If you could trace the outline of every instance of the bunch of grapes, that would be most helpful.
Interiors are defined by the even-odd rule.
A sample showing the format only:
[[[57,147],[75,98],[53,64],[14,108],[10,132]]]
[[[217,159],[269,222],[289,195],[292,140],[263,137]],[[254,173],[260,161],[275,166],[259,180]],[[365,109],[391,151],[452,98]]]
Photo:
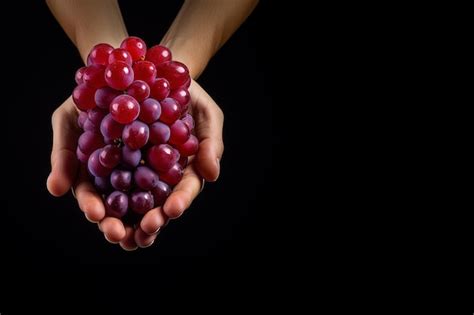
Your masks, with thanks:
[[[78,85],[73,92],[74,103],[81,110],[78,120],[79,127],[84,131],[78,141],[77,156],[80,161],[85,164],[97,189],[103,196],[107,216],[122,218],[128,214],[138,218],[155,207],[162,206],[169,195],[173,186],[180,182],[189,157],[198,151],[198,139],[193,135],[194,119],[188,112],[190,100],[189,88],[191,81],[187,67],[182,63],[172,60],[172,55],[169,49],[163,46],[157,45],[147,49],[145,42],[138,37],[128,37],[115,49],[107,44],[97,44],[91,51],[87,60],[87,66],[81,68],[76,72],[75,79]]]

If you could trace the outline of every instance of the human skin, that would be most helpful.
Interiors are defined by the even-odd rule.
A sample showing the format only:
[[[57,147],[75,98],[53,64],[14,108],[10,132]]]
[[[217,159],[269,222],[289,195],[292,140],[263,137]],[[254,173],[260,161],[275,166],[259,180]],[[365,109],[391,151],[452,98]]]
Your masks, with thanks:
[[[195,130],[199,143],[198,153],[185,169],[183,179],[175,188],[163,206],[149,211],[143,218],[137,227],[126,226],[118,219],[105,216],[105,209],[101,198],[90,181],[85,167],[78,162],[75,152],[80,131],[77,125],[78,111],[70,96],[52,115],[53,137],[53,146],[51,156],[51,172],[47,180],[47,188],[53,196],[62,196],[72,188],[79,206],[89,221],[97,223],[107,240],[112,243],[118,243],[124,250],[134,250],[152,245],[160,229],[168,220],[179,217],[190,205],[200,192],[203,180],[211,182],[216,181],[220,172],[220,161],[224,148],[222,133],[224,118],[222,110],[198,83],[193,80],[190,87],[191,101],[190,110],[195,119]],[[256,6],[257,0],[222,1],[218,0],[187,0],[161,42],[172,51],[174,60],[181,61],[188,66],[192,78],[196,79],[204,70],[209,61],[215,53],[229,38]],[[48,0],[47,3],[51,11],[77,48],[85,64],[89,52],[94,45],[104,42],[117,48],[128,35],[117,1],[113,0]]]

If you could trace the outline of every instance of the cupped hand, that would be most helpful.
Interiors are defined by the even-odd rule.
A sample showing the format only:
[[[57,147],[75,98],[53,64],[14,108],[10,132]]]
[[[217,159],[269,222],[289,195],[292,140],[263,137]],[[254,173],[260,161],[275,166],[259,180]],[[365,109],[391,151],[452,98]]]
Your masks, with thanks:
[[[161,228],[171,219],[179,217],[190,205],[200,192],[203,184],[203,180],[211,182],[216,181],[220,172],[220,161],[224,148],[222,134],[224,116],[222,111],[214,101],[199,84],[193,81],[190,87],[191,101],[190,110],[195,120],[195,132],[199,142],[199,151],[190,161],[184,172],[181,182],[175,187],[163,206],[151,210],[145,215],[137,226],[125,226],[121,220],[111,217],[106,217],[104,205],[101,197],[95,189],[87,173],[86,167],[77,160],[76,153],[77,142],[81,132],[76,121],[79,113],[70,96],[52,115],[53,139],[53,146],[51,156],[51,165],[52,169],[47,181],[47,187],[50,193],[55,196],[65,195],[72,187],[80,208],[88,220],[98,224],[106,239],[112,243],[119,243],[124,250],[133,250],[139,247],[143,248],[152,245]]]

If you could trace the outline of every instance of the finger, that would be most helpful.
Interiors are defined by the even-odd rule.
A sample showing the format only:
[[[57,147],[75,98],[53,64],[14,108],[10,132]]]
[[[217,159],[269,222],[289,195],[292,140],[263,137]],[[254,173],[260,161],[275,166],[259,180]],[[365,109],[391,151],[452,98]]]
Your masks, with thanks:
[[[164,213],[170,218],[176,218],[182,215],[183,212],[188,208],[199,193],[201,188],[202,182],[200,178],[196,173],[191,165],[185,169],[183,177],[181,181],[177,185],[174,189],[172,193],[168,198],[165,203],[163,207]]]
[[[88,219],[93,222],[98,222],[104,218],[105,214],[105,210],[104,205],[102,199],[96,191],[92,184],[89,180],[85,166],[82,166],[79,173],[79,177],[75,188],[75,192],[78,203],[82,211],[86,214]]]
[[[129,226],[126,226],[125,228],[126,234],[124,238],[120,241],[120,245],[124,250],[128,251],[132,251],[137,249],[138,247],[135,241],[134,236],[135,232],[133,228]]]
[[[124,239],[126,235],[125,227],[124,227],[123,223],[119,219],[112,217],[106,217],[100,222],[101,228],[103,232],[106,239],[111,243],[118,243]]]
[[[158,207],[160,208],[155,208],[147,212],[142,219],[140,223],[140,226],[142,230],[146,233],[150,235],[157,233],[160,228],[161,227],[165,224],[167,217],[164,213],[162,207]]]
[[[145,248],[151,246],[154,242],[159,232],[155,234],[149,235],[145,233],[140,227],[135,230],[135,236],[134,234],[136,244],[141,248]]]
[[[200,175],[208,181],[216,181],[220,172],[220,162],[224,149],[223,139],[222,137],[224,118],[223,112],[210,96],[196,83],[195,89],[200,91],[197,92],[198,96],[193,101],[193,106],[195,110],[196,128],[195,127],[196,134],[200,142],[196,160],[197,169]]]
[[[62,108],[57,110],[53,116],[52,122],[53,130],[53,146],[51,156],[51,165],[52,169],[47,181],[47,187],[49,192],[55,196],[60,196],[65,194],[70,188],[75,179],[78,165],[78,161],[75,152],[76,143],[78,135],[78,131],[74,126],[69,116],[70,114],[64,109]]]

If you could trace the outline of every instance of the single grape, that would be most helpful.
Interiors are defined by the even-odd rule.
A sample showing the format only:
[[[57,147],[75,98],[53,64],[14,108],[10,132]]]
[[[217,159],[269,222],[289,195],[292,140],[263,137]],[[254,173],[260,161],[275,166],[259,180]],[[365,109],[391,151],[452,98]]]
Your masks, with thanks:
[[[165,183],[161,181],[159,181],[156,185],[151,191],[154,198],[154,206],[157,207],[162,206],[165,202],[168,197],[171,193],[171,189],[168,184]]]
[[[97,133],[90,131],[86,131],[79,137],[78,142],[78,146],[83,153],[87,155],[89,155],[96,150],[103,147],[104,145],[103,139],[101,135]]]
[[[163,144],[168,142],[171,134],[170,127],[165,124],[161,122],[156,122],[150,125],[150,131],[149,142],[150,142],[154,144]]]
[[[120,48],[116,49],[114,49],[110,54],[108,58],[108,64],[115,63],[113,62],[120,61],[124,62],[127,64],[131,66],[132,66],[132,58],[130,54],[127,50]]]
[[[104,75],[105,71],[105,65],[94,64],[87,67],[83,74],[83,82],[89,86],[96,89],[101,88],[106,86],[107,84],[105,81]]]
[[[152,170],[148,167],[144,166],[138,166],[134,173],[134,180],[137,186],[144,190],[152,190],[157,184],[159,180],[159,178],[157,174]]]
[[[142,156],[141,151],[139,150],[133,150],[126,146],[122,146],[122,162],[125,167],[130,168],[135,168],[140,163]]]
[[[193,117],[189,114],[185,114],[183,118],[180,119],[188,126],[188,127],[191,132],[194,129],[195,125],[195,123]]]
[[[114,48],[111,45],[102,43],[97,45],[93,47],[87,59],[87,64],[88,66],[94,64],[107,65],[108,63],[109,54],[113,51]]]
[[[94,177],[94,184],[97,190],[101,193],[105,193],[109,192],[112,188],[109,177]]]
[[[190,77],[188,68],[182,63],[177,61],[170,61],[157,65],[156,70],[157,68],[157,77],[166,78],[170,84],[171,90],[177,89],[186,83]]]
[[[78,116],[78,126],[82,129],[83,129],[85,121],[88,119],[88,114],[85,112],[81,111]]]
[[[189,139],[184,143],[176,146],[181,156],[191,156],[196,154],[198,150],[199,146],[199,142],[197,138],[193,135],[190,135]]]
[[[131,96],[137,100],[139,102],[141,102],[147,99],[150,95],[150,87],[145,81],[137,80],[131,84],[127,90],[127,94]]]
[[[189,139],[190,135],[191,134],[189,129],[185,123],[181,120],[176,120],[170,127],[171,134],[170,136],[169,143],[175,145],[179,145],[184,143]]]
[[[133,150],[141,149],[148,141],[149,137],[149,126],[144,123],[140,121],[134,121],[130,124],[125,126],[122,135],[123,142],[130,148]]]
[[[103,110],[99,108],[96,107],[88,111],[88,118],[95,126],[100,127],[101,122],[106,115],[107,113]]]
[[[156,145],[150,148],[147,153],[147,161],[152,168],[157,171],[162,172],[166,172],[178,161],[180,156],[178,151],[172,147],[166,144],[162,144],[160,145]]]
[[[122,124],[128,124],[137,119],[139,115],[140,107],[139,103],[132,97],[128,95],[120,95],[114,99],[110,105],[110,112],[114,120]]]
[[[111,184],[116,190],[123,191],[127,191],[131,188],[132,182],[132,174],[131,172],[127,170],[122,170],[117,169],[113,170],[110,176],[110,180]]]
[[[161,113],[160,120],[168,125],[172,125],[181,115],[181,109],[179,105],[174,99],[170,98],[166,98],[160,102],[161,107],[162,111]]]
[[[130,199],[130,205],[131,209],[137,213],[141,214],[145,214],[146,213],[153,208],[154,204],[154,199],[152,194],[148,192],[144,191],[136,191],[131,194]]]
[[[188,112],[189,105],[191,98],[189,91],[185,88],[179,88],[175,90],[174,90],[170,93],[169,97],[174,99],[177,101],[181,108],[181,114],[183,115]]]
[[[101,133],[104,137],[104,138],[113,139],[117,139],[121,138],[124,127],[125,126],[119,123],[114,120],[111,114],[107,114],[102,121],[100,125],[100,129]]]
[[[140,110],[139,119],[144,122],[148,124],[152,124],[158,120],[161,114],[161,107],[160,103],[156,100],[152,98],[148,98],[143,101],[140,106]]]
[[[85,111],[86,111],[95,107],[96,107],[95,100],[94,100],[96,89],[93,88],[88,86],[84,83],[83,83],[74,88],[72,96],[73,96],[73,100],[76,105],[80,110]]]
[[[157,78],[154,82],[154,83],[150,85],[150,89],[151,91],[150,93],[151,97],[159,101],[160,101],[166,98],[170,93],[170,87],[169,83],[166,79],[162,78]]]
[[[83,82],[83,76],[84,72],[86,69],[86,67],[82,67],[78,69],[75,74],[75,80],[78,85],[82,84]]]
[[[109,144],[104,147],[99,156],[99,160],[102,165],[108,168],[114,168],[120,163],[121,159],[121,150],[119,147],[112,145]]]
[[[97,150],[93,152],[90,156],[88,160],[88,169],[90,173],[94,176],[99,177],[105,177],[111,174],[112,170],[112,169],[104,167],[100,162],[99,160],[99,156],[102,150],[103,149],[97,149]]]
[[[88,163],[89,155],[87,155],[81,151],[79,147],[77,147],[76,150],[76,155],[79,161],[85,164],[87,164]]]
[[[121,42],[120,48],[127,50],[131,55],[134,62],[140,60],[144,60],[146,55],[146,52],[147,48],[145,42],[141,39],[140,38],[131,36],[123,40],[122,44]]]
[[[112,217],[121,218],[127,213],[128,207],[128,196],[122,192],[118,191],[114,191],[107,197],[105,201],[106,215]]]
[[[171,51],[166,47],[160,45],[156,45],[147,50],[146,57],[145,59],[151,62],[156,66],[162,63],[169,61],[171,61],[172,57]]]
[[[136,61],[133,66],[133,68],[135,80],[140,80],[144,81],[148,84],[150,85],[154,83],[156,76],[156,69],[155,65],[151,62],[147,61]]]
[[[127,89],[134,80],[134,73],[132,67],[126,63],[122,61],[117,61],[108,65],[105,71],[105,80],[108,86],[114,89],[119,90],[123,90]]]
[[[173,186],[174,186],[179,183],[183,176],[183,170],[182,166],[178,163],[175,163],[168,171],[164,172],[159,172],[160,180],[167,183],[168,185]]]

